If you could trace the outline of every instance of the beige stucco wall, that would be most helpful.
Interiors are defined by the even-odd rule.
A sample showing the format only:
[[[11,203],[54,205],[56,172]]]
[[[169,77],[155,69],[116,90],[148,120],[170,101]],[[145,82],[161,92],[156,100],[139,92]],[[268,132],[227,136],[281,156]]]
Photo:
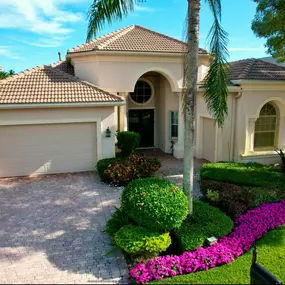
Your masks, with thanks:
[[[1,109],[0,114],[0,126],[11,125],[45,124],[53,123],[92,122],[97,122],[97,129],[98,159],[110,157],[114,157],[115,153],[114,137],[115,131],[115,126],[114,107],[91,107],[85,108],[48,108],[26,109],[14,109],[10,110],[6,109]],[[108,126],[112,133],[111,138],[105,138],[105,132]]]
[[[228,115],[225,120],[224,125],[222,129],[216,126],[215,132],[216,136],[211,139],[213,146],[214,144],[215,153],[213,156],[215,161],[227,161],[231,160],[231,147],[233,138],[231,133],[233,121],[233,101],[234,101],[233,97],[237,93],[229,93],[227,102],[228,106]],[[212,148],[212,146],[208,144],[203,144],[203,137],[205,137],[203,127],[203,118],[212,118],[207,108],[206,102],[203,97],[203,92],[199,92],[197,98],[197,118],[196,125],[197,123],[196,132],[196,158],[203,158],[203,145],[207,146]],[[209,153],[211,150],[204,150],[205,153]]]
[[[88,81],[102,88],[111,92],[133,92],[137,80],[144,74],[151,71],[154,71],[164,75],[168,80],[171,86],[172,91],[177,92],[181,91],[183,84],[183,55],[162,55],[164,54],[150,55],[146,54],[142,55],[135,55],[131,53],[127,55],[121,54],[99,54],[87,55],[82,54],[76,55],[69,55],[74,66],[75,70],[75,75],[80,78]],[[198,81],[201,81],[205,75],[208,64],[208,56],[199,56]]]
[[[277,111],[279,112],[278,129],[278,138],[277,147],[280,148],[285,149],[285,84],[281,85],[272,83],[268,84],[259,84],[259,87],[255,84],[249,85],[245,85],[242,93],[242,97],[238,99],[237,106],[237,118],[236,135],[235,160],[244,162],[253,161],[264,163],[275,163],[279,161],[277,154],[273,151],[262,152],[262,151],[257,152],[250,149],[250,142],[251,138],[250,133],[254,133],[254,128],[249,127],[251,118],[254,126],[254,120],[258,118],[261,109],[267,102],[274,102],[277,107]]]

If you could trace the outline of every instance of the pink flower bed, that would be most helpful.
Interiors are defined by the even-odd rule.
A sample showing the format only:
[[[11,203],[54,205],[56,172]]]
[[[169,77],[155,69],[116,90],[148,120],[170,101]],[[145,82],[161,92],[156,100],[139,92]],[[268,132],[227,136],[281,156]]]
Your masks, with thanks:
[[[285,200],[278,203],[263,204],[256,208],[247,212],[235,220],[235,226],[233,232],[222,238],[214,244],[206,248],[200,247],[192,252],[185,252],[179,256],[172,255],[154,258],[149,260],[145,263],[136,264],[129,272],[129,276],[134,279],[137,283],[144,283],[153,280],[160,280],[166,277],[172,277],[178,275],[196,272],[197,271],[207,270],[223,264],[229,263],[249,250],[254,245],[255,241],[263,237],[269,231],[285,223]]]

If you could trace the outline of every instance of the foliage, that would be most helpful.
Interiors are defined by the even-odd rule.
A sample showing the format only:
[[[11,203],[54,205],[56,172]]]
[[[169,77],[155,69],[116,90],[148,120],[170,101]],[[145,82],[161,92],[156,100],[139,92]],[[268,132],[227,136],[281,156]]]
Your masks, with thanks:
[[[285,32],[284,28],[285,16],[285,0],[252,0],[257,3],[256,14],[254,19],[252,23],[252,30],[254,31],[255,35],[261,38],[265,38],[267,40],[266,45],[269,54],[270,54],[279,61],[285,61],[285,55],[284,51],[285,41]]]
[[[102,182],[103,181],[106,182],[110,182],[110,180],[107,176],[106,178],[104,173],[107,168],[115,163],[119,161],[119,159],[117,158],[105,158],[107,159],[102,159],[97,162],[96,167],[97,170],[100,178]]]
[[[219,192],[217,191],[213,191],[215,190],[208,189],[207,192],[206,196],[208,200],[212,202],[214,204],[218,203],[220,199],[219,194]]]
[[[135,132],[124,131],[121,131],[117,132],[117,146],[121,151],[122,156],[125,157],[133,153],[138,146],[140,145],[141,139],[140,134],[139,134]]]
[[[165,251],[169,247],[171,243],[171,239],[168,233],[162,233],[154,232],[142,227],[131,225],[126,225],[119,230],[115,235],[114,239],[117,246],[121,248],[125,251],[130,254],[139,254],[147,256],[157,256],[161,252]]]
[[[154,175],[157,170],[161,167],[161,161],[157,158],[148,158],[141,154],[133,153],[125,159],[117,160],[117,162],[109,165],[105,170],[104,173],[105,180],[113,182],[115,184],[122,185],[126,185],[133,180],[140,178],[150,177]]]
[[[225,182],[234,184],[238,185],[242,185],[255,187],[274,188],[285,189],[285,176],[272,166],[266,166],[256,163],[207,163],[202,166],[200,173],[202,180],[209,180]]]
[[[206,248],[200,247],[192,252],[184,252],[181,256],[174,255],[162,256],[148,260],[146,263],[140,263],[135,265],[130,271],[130,276],[139,283],[148,282],[152,280],[160,280],[165,277],[167,277],[207,270],[231,262],[248,251],[257,240],[262,238],[267,233],[271,230],[285,224],[285,200],[278,203],[263,204],[257,208],[249,211],[235,220],[235,227],[232,233],[222,238],[217,242]]]
[[[15,74],[16,73],[12,70],[8,71],[10,72],[0,71],[0,80],[3,79],[5,79]]]
[[[160,281],[154,281],[153,284],[250,284],[250,279],[249,268],[252,258],[252,252],[250,251],[231,263],[216,267],[208,271],[202,271],[191,274],[180,275],[172,278],[166,278]],[[279,261],[285,259],[285,225],[272,231],[256,243],[258,250],[258,261],[270,272],[280,280],[285,281],[285,268],[282,262]]]
[[[113,238],[115,235],[119,230],[121,228],[124,226],[131,224],[132,222],[126,213],[120,208],[115,208],[115,211],[112,216],[107,222],[106,227],[105,225],[105,230],[104,232],[108,235]]]
[[[132,182],[124,189],[121,200],[123,209],[125,209],[128,214],[138,225],[147,227],[154,230],[169,230],[179,228],[186,217],[188,213],[188,203],[187,198],[181,189],[167,180],[155,178],[148,178],[144,179],[139,179]]]
[[[281,160],[280,165],[280,171],[285,174],[285,154],[281,149],[278,151],[276,151],[280,157]]]
[[[193,207],[193,214],[190,219],[185,220],[180,228],[177,232],[177,236],[179,241],[180,247],[182,252],[187,251],[193,250],[205,243],[206,239],[213,236],[219,238],[231,232],[234,225],[232,220],[222,212],[218,209],[209,205],[198,200],[194,200]]]

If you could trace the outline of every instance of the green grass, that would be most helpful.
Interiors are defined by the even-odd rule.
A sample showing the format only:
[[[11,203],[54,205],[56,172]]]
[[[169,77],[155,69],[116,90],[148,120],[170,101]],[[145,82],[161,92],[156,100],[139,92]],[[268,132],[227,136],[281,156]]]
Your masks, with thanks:
[[[256,163],[249,163],[245,164],[241,163],[209,163],[202,166],[200,174],[202,180],[210,180],[230,183],[238,185],[243,185],[255,187],[261,187],[274,188],[285,189],[285,175],[274,168],[270,166],[266,166]]]
[[[171,278],[167,278],[160,281],[153,281],[152,284],[250,284],[250,277],[249,273],[251,264],[252,250],[233,262],[207,271],[196,272],[196,273],[178,276]],[[258,262],[262,265],[280,280],[285,282],[285,265],[283,261],[285,260],[285,224],[283,226],[274,230],[267,234],[264,238],[257,242],[258,254]]]

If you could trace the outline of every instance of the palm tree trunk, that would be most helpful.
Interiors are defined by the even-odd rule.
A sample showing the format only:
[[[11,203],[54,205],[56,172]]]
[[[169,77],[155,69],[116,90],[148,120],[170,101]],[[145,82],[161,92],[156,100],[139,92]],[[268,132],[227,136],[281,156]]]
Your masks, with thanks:
[[[189,199],[189,214],[192,215],[193,209],[193,195],[194,173],[194,161],[195,139],[195,132],[196,106],[197,81],[198,67],[198,54],[199,42],[200,0],[188,0],[188,46],[187,63],[186,78],[187,90],[185,106],[185,120],[184,143],[184,163],[183,184],[183,188],[184,192],[188,195]]]

